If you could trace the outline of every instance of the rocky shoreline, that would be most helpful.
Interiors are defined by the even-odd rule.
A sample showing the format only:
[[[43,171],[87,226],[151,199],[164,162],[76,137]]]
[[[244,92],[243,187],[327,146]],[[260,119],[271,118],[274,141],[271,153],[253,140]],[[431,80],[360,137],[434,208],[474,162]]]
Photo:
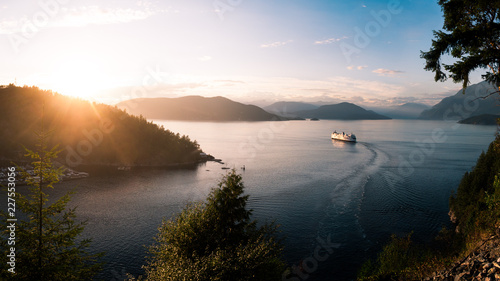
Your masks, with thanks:
[[[481,242],[471,253],[449,268],[444,270],[435,272],[433,275],[424,279],[425,281],[436,280],[451,280],[455,281],[466,280],[486,280],[484,281],[500,280],[500,238],[497,236],[493,236],[488,239]]]
[[[223,164],[222,159],[217,159],[212,155],[204,153],[200,153],[199,159],[195,161],[174,163],[159,165],[152,165],[132,164],[128,165],[124,164],[81,164],[75,167],[71,168],[63,163],[63,161],[54,161],[55,167],[63,167],[64,171],[60,178],[61,181],[66,180],[79,179],[89,177],[90,175],[108,173],[112,172],[152,170],[153,169],[180,169],[193,168],[199,165],[210,161],[214,161]],[[4,159],[0,159],[0,184],[6,183],[8,179],[8,167],[16,167],[16,178],[19,179],[21,178],[19,167],[25,171],[30,175],[34,175],[33,167],[32,164],[24,159],[15,159],[11,160],[3,158]],[[24,182],[18,182],[18,184],[24,184]]]

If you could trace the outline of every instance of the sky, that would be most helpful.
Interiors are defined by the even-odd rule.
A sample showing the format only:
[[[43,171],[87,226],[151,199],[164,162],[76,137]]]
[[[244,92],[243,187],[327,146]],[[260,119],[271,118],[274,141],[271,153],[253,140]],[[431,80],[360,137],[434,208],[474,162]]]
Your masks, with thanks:
[[[362,1],[328,0],[130,0],[3,0],[0,4],[0,84],[32,85],[89,100],[111,104],[132,98],[175,97],[190,95],[223,96],[237,101],[265,106],[277,101],[293,101],[334,103],[346,101],[369,107],[399,105],[408,102],[418,102],[433,105],[460,89],[461,85],[448,81],[443,83],[434,81],[434,73],[423,70],[424,60],[420,58],[420,52],[429,50],[433,36],[432,31],[441,29],[443,24],[442,12],[436,0],[366,0]],[[471,76],[473,84],[481,81],[480,72]]]

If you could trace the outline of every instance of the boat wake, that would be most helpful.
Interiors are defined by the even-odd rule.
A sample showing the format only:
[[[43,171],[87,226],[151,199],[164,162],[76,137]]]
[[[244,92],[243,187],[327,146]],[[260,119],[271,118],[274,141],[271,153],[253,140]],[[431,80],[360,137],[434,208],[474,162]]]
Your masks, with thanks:
[[[357,194],[358,191],[363,191],[366,184],[369,180],[370,176],[378,172],[381,166],[388,161],[389,158],[387,154],[372,145],[364,143],[357,143],[368,150],[370,154],[367,161],[358,165],[351,170],[353,171],[339,181],[340,182],[335,185],[330,195],[331,200],[334,205],[338,202],[351,202],[353,195]]]
[[[361,142],[357,144],[367,150],[366,155],[369,155],[366,160],[352,168],[351,172],[337,181],[334,185],[331,186],[331,191],[329,195],[329,202],[325,209],[325,215],[319,223],[318,236],[323,237],[329,235],[337,239],[333,242],[344,243],[350,240],[352,244],[353,237],[358,237],[359,241],[363,241],[365,237],[364,231],[359,221],[359,217],[364,196],[366,185],[372,176],[378,172],[383,165],[389,161],[389,156],[384,152],[371,144]]]

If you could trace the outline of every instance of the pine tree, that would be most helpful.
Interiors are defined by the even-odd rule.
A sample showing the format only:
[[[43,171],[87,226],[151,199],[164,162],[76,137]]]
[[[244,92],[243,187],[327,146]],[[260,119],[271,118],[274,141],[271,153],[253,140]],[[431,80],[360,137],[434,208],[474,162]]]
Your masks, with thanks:
[[[282,260],[282,245],[276,237],[277,226],[269,223],[257,228],[257,222],[250,219],[251,211],[246,209],[248,195],[243,196],[244,188],[241,177],[234,170],[222,179],[218,186],[208,196],[206,202],[190,204],[178,215],[173,219],[163,222],[159,229],[159,233],[156,239],[157,243],[150,247],[149,263],[145,267],[148,280],[279,280],[285,268],[285,264]]]
[[[45,281],[90,280],[101,269],[101,264],[97,262],[101,254],[89,254],[85,251],[91,241],[79,237],[83,230],[86,222],[76,222],[75,208],[67,208],[71,192],[49,204],[49,195],[46,190],[53,189],[63,172],[63,167],[55,168],[53,161],[59,153],[56,146],[49,150],[47,144],[49,134],[43,130],[43,124],[42,129],[37,135],[37,143],[34,150],[26,149],[25,156],[31,159],[33,170],[31,174],[24,168],[16,167],[21,173],[21,177],[29,187],[28,195],[16,194],[17,217],[26,219],[19,219],[16,228],[16,273],[13,274],[4,270],[0,276],[9,280],[34,280]],[[2,224],[6,223],[8,215],[2,212]],[[2,225],[4,235],[9,235],[5,225]],[[8,249],[6,239],[2,239],[4,249]],[[17,190],[23,188],[19,186]]]

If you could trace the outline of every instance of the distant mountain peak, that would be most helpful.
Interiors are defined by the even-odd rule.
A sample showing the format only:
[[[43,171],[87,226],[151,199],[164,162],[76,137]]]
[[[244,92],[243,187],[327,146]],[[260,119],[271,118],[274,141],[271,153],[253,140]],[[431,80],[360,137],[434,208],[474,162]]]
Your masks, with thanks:
[[[287,117],[297,117],[296,112],[307,110],[311,110],[319,107],[308,103],[301,102],[279,101],[281,102],[276,102],[270,105],[263,108],[265,110],[271,113],[276,114]]]
[[[420,119],[443,120],[460,120],[475,116],[486,114],[491,114],[495,115],[500,112],[499,105],[495,95],[489,97],[485,99],[481,99],[497,89],[494,86],[485,81],[482,82],[472,85],[467,88],[464,95],[463,89],[459,90],[456,94],[445,98],[431,108],[422,112],[419,117]]]
[[[389,117],[367,110],[355,104],[347,102],[342,102],[338,104],[324,105],[316,109],[298,112],[297,113],[300,117],[307,118],[332,119],[335,120],[377,120],[390,119]]]
[[[152,119],[174,120],[197,121],[261,121],[282,120],[283,118],[265,111],[257,106],[242,104],[221,96],[212,97],[192,96],[186,96],[175,98],[147,98],[130,100],[118,103],[117,107],[128,110],[130,114],[138,115],[142,115],[147,118]],[[127,106],[134,103],[133,107]]]
[[[372,108],[372,109],[381,114],[395,119],[417,119],[423,111],[430,108],[430,106],[423,104],[419,103],[409,102],[410,103],[405,103],[401,105],[391,106]]]

